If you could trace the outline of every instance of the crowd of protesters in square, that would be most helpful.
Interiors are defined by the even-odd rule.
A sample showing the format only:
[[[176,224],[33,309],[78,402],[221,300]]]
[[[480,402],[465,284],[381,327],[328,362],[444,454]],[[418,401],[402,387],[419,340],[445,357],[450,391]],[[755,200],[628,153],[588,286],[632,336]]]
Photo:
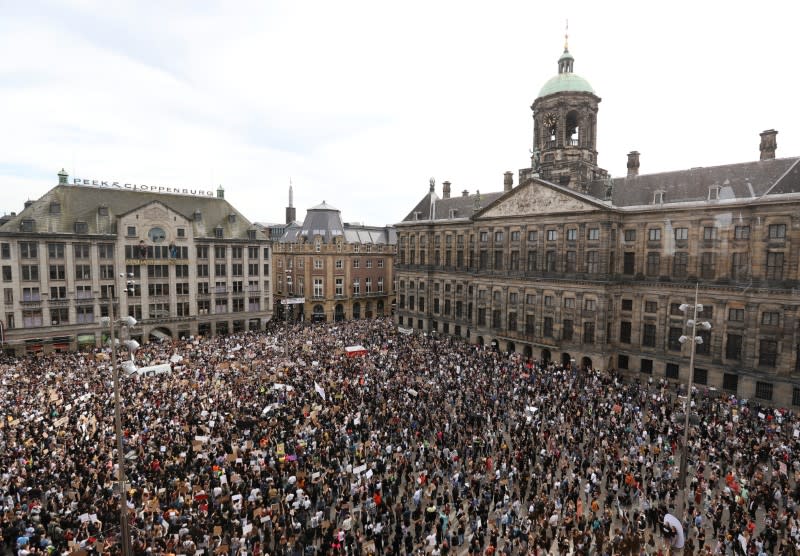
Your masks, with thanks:
[[[133,554],[227,554],[241,556],[327,554],[584,554],[666,554],[685,538],[682,554],[800,554],[799,418],[787,409],[766,407],[698,387],[692,407],[688,476],[685,486],[677,484],[682,448],[685,392],[667,381],[624,379],[612,371],[565,367],[434,335],[399,333],[387,318],[335,323],[278,325],[264,332],[147,343],[134,354],[137,367],[170,363],[171,372],[152,376],[129,375],[122,378],[123,428],[127,502]],[[5,554],[119,554],[121,534],[112,375],[107,348],[89,352],[46,354],[0,362],[0,504],[2,544]],[[362,345],[366,352],[351,358],[345,347]],[[678,528],[665,526],[665,515],[677,516]]]

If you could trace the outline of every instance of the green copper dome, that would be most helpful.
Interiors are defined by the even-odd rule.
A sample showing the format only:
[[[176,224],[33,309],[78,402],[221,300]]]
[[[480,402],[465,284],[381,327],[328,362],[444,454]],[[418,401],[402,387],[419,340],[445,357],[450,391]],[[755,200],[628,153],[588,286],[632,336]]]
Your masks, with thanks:
[[[542,97],[560,92],[585,92],[594,93],[593,89],[587,80],[573,73],[560,73],[546,82],[539,92],[538,97]]]
[[[574,59],[565,43],[565,49],[558,61],[558,74],[545,83],[539,93],[538,98],[561,92],[582,92],[595,93],[590,84],[583,78],[573,73]]]

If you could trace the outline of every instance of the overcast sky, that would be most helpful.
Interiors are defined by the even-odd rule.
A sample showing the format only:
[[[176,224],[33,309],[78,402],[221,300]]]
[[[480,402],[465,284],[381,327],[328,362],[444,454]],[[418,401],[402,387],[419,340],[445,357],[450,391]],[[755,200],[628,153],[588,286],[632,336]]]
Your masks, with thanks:
[[[251,221],[283,222],[290,177],[299,219],[322,199],[342,211],[343,220],[384,226],[401,220],[427,191],[429,178],[451,181],[453,193],[502,190],[503,171],[529,167],[532,125],[530,106],[542,85],[557,72],[557,60],[563,49],[565,19],[569,18],[569,44],[577,73],[588,80],[601,98],[598,127],[599,164],[616,176],[626,174],[626,153],[641,151],[641,173],[758,160],[759,131],[778,129],[778,157],[800,156],[796,20],[800,10],[796,2],[661,2],[413,1],[231,1],[143,2],[0,0],[0,213],[22,210],[24,200],[38,198],[56,184],[62,166],[74,177],[203,189],[224,185],[227,199]]]

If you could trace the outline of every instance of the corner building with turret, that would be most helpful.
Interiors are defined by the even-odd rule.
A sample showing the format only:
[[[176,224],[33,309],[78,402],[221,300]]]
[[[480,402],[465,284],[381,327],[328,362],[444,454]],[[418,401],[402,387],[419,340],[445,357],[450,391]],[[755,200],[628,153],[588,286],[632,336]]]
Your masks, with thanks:
[[[427,193],[396,227],[399,239],[394,275],[397,287],[397,324],[400,328],[454,336],[491,348],[576,366],[619,370],[633,377],[689,382],[691,351],[695,350],[693,380],[696,388],[779,406],[800,408],[800,157],[776,158],[777,131],[761,132],[759,160],[648,175],[639,173],[640,153],[629,152],[626,176],[612,177],[598,165],[596,142],[600,99],[587,81],[574,73],[574,59],[567,47],[558,61],[558,73],[544,84],[533,104],[533,133],[531,167],[519,170],[516,186],[511,171],[504,174],[502,191],[451,194],[452,183],[444,182],[439,195],[432,179]],[[692,333],[690,318],[711,325]],[[696,287],[700,307],[694,315]]]

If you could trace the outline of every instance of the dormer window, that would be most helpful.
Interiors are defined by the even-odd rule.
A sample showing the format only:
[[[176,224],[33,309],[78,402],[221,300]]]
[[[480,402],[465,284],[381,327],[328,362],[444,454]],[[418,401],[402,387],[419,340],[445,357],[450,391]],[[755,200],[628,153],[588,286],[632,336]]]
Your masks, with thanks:
[[[195,210],[193,214],[193,220],[196,221],[201,221],[202,219],[202,212],[199,210]]]
[[[215,235],[215,238],[219,239],[223,238],[223,228],[221,227],[216,227],[214,231]]]
[[[230,223],[234,223],[236,220],[236,214],[234,213],[232,213],[228,215],[228,222]]]
[[[61,206],[60,202],[56,201],[54,201],[50,203],[49,212],[51,215],[59,215],[61,212]]]
[[[102,205],[98,207],[98,215],[101,216],[107,216],[109,215],[109,211],[107,206],[103,205]]]
[[[88,233],[88,222],[76,221],[74,224],[74,229],[76,234],[84,234]]]
[[[720,186],[716,185],[709,186],[708,200],[719,200],[720,196]]]
[[[247,230],[247,236],[249,240],[255,240],[256,238],[256,230],[254,230],[250,229],[252,230]]]
[[[654,193],[653,204],[663,204],[664,202],[664,197],[665,191],[663,190],[656,190]]]
[[[23,219],[21,225],[21,231],[24,232],[33,232],[34,230],[34,220],[32,219]]]
[[[456,217],[458,211],[456,210],[458,209],[450,209],[449,212],[449,218],[452,219]]]

